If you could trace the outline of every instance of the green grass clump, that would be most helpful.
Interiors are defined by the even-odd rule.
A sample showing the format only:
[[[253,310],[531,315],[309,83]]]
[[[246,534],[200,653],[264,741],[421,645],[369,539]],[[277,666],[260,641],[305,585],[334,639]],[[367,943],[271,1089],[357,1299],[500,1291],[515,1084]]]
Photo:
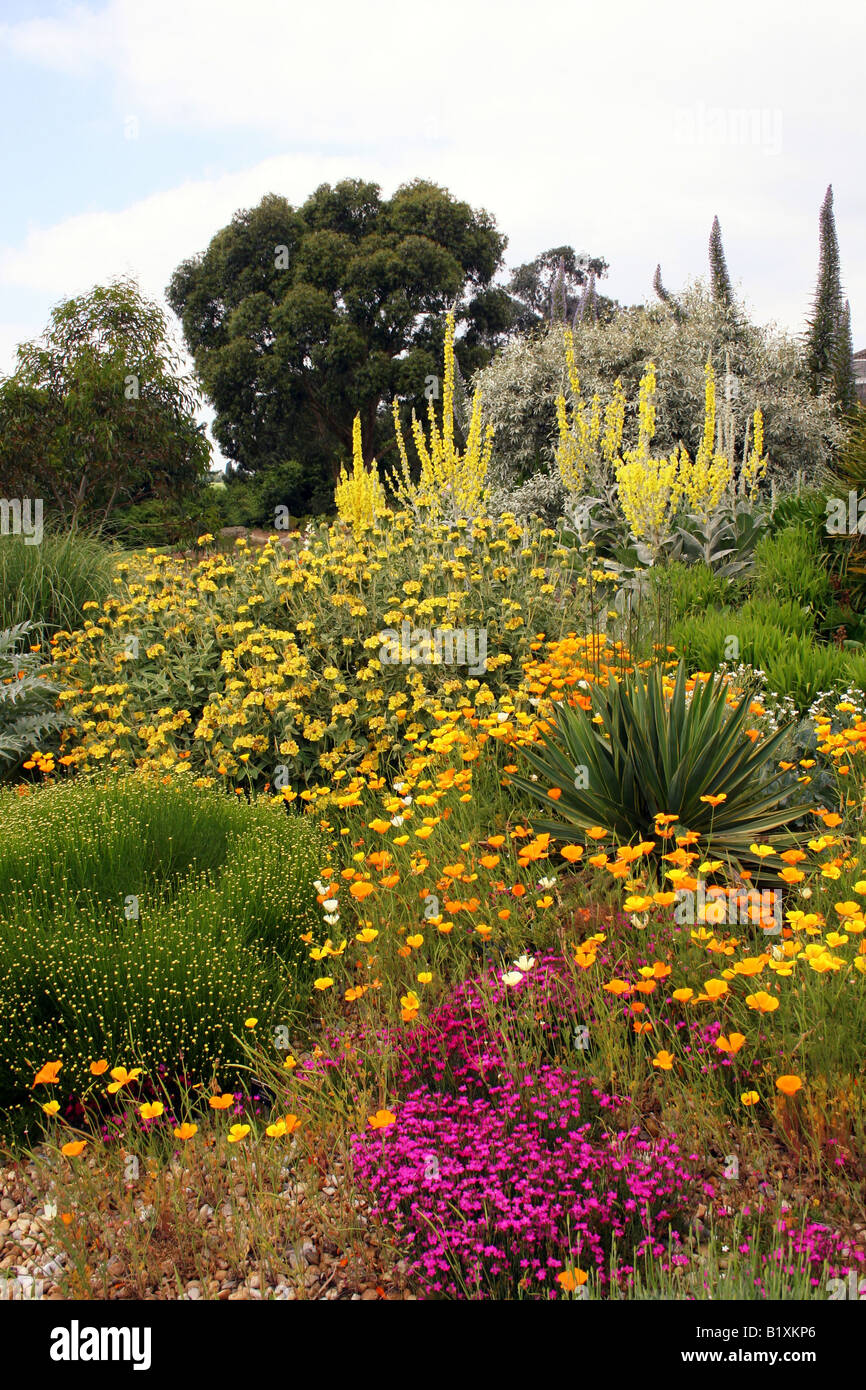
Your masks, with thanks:
[[[59,630],[73,630],[81,626],[86,602],[101,604],[110,592],[117,555],[109,546],[81,532],[58,533],[46,531],[39,544],[27,544],[20,535],[0,536],[0,630],[28,621],[40,632],[47,635]]]

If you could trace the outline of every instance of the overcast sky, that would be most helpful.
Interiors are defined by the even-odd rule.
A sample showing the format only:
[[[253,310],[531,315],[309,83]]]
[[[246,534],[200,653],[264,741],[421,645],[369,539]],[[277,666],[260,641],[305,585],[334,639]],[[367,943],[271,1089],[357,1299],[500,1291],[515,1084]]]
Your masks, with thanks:
[[[425,176],[492,214],[509,241],[505,263],[515,265],[559,243],[605,257],[612,266],[603,291],[628,304],[648,298],[657,261],[670,290],[706,272],[708,235],[714,214],[721,222],[729,270],[755,317],[800,332],[816,279],[818,207],[832,182],[845,290],[851,301],[856,349],[866,344],[866,182],[863,177],[866,8],[860,0],[828,0],[807,9],[789,0],[732,0],[705,8],[690,0],[616,0],[590,6],[555,0],[419,0],[96,0],[83,5],[44,0],[0,0],[0,116],[4,130],[0,189],[0,372],[13,369],[16,344],[43,331],[51,304],[120,273],[132,273],[147,293],[160,298],[176,264],[203,248],[235,211],[274,191],[298,204],[322,182],[358,176],[378,181],[387,196],[406,179]]]

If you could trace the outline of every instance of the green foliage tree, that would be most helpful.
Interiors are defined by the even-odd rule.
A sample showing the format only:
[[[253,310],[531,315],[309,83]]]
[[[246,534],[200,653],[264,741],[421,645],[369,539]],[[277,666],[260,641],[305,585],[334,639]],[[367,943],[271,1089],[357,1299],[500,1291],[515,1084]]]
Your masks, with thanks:
[[[595,317],[609,318],[615,307],[612,301],[595,293],[595,280],[604,277],[609,267],[603,258],[577,254],[571,245],[548,249],[531,261],[518,266],[511,271],[506,287],[514,302],[514,327],[521,331],[529,331],[551,322],[572,322],[583,306],[586,311],[590,299],[595,298]]]
[[[462,329],[457,348],[464,372],[482,366],[512,319],[508,293],[491,285],[506,243],[488,212],[473,209],[433,183],[416,179],[385,200],[377,184],[347,179],[333,186],[324,183],[298,208],[276,195],[267,195],[256,208],[240,212],[213,239],[205,252],[178,266],[167,292],[216,415],[213,431],[224,453],[246,476],[291,458],[303,464],[303,484],[284,500],[293,512],[304,513],[326,480],[332,488],[342,458],[350,457],[353,417],[360,410],[364,459],[381,456],[393,445],[393,428],[385,409],[395,395],[425,408],[425,382],[439,372],[446,311],[453,306]]]
[[[10,495],[43,497],[55,510],[61,525],[74,527],[84,520],[101,532],[115,508],[152,499],[177,501],[195,494],[207,472],[211,450],[203,428],[193,417],[200,400],[191,380],[179,373],[181,359],[169,343],[167,318],[159,306],[143,297],[133,280],[119,279],[56,306],[43,338],[19,346],[17,371],[0,382],[0,492]]]

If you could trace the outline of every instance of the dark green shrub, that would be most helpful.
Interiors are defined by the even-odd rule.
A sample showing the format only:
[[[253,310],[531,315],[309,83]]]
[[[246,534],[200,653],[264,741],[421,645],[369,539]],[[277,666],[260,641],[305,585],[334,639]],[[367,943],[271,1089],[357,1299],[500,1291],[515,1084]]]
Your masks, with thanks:
[[[729,603],[737,591],[737,585],[727,578],[718,574],[708,565],[701,561],[693,564],[678,561],[667,565],[654,567],[649,571],[651,603],[659,605],[663,614],[671,625],[692,614],[700,614],[712,609],[718,609]]]
[[[823,534],[827,518],[827,499],[831,492],[821,488],[810,488],[784,493],[776,502],[770,520],[770,527],[773,535],[792,527],[803,527],[810,533],[820,538]]]
[[[841,647],[817,645],[808,638],[799,638],[768,661],[765,668],[768,690],[791,697],[801,711],[806,710],[819,693],[845,689],[851,686],[863,689],[866,682],[866,655]]]

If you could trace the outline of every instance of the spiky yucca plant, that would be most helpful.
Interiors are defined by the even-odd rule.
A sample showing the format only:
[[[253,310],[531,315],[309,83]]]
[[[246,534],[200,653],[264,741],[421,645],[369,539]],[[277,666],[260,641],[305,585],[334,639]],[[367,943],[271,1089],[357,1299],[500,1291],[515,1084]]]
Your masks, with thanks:
[[[749,850],[752,843],[772,836],[778,848],[788,848],[798,840],[791,827],[809,808],[792,804],[781,773],[774,769],[775,756],[787,733],[786,727],[754,743],[745,733],[753,697],[747,692],[736,704],[728,705],[729,686],[722,678],[697,684],[690,695],[686,690],[686,665],[681,661],[669,694],[660,668],[626,675],[621,682],[593,688],[591,710],[559,704],[541,744],[523,751],[536,778],[514,777],[515,783],[549,811],[555,806],[559,819],[533,820],[534,829],[566,842],[582,839],[586,830],[600,826],[612,833],[620,844],[658,838],[653,834],[656,815],[676,815],[679,829],[699,833],[703,848],[734,866],[748,867],[758,879],[763,859]],[[657,854],[671,846],[657,841]],[[714,806],[700,798],[721,798]]]

